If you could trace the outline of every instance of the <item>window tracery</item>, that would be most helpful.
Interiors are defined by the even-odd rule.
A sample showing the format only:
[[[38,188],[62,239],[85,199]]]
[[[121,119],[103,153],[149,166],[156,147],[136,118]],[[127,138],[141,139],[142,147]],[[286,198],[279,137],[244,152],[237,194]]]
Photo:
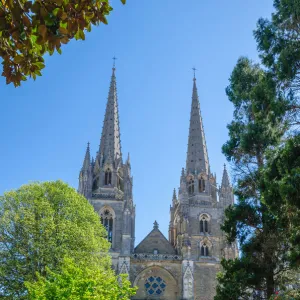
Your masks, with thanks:
[[[208,228],[208,224],[209,220],[208,216],[204,214],[204,216],[203,214],[200,218],[200,233],[207,233],[209,232]]]
[[[209,248],[207,244],[205,243],[204,242],[201,246],[201,250],[200,252],[201,254],[199,255],[204,256],[209,256]]]
[[[166,287],[167,286],[165,281],[159,276],[150,276],[150,277],[146,279],[145,285],[144,285],[148,295],[153,296],[159,296],[163,295],[164,292]]]
[[[113,224],[114,220],[113,213],[107,208],[100,213],[101,222],[103,226],[104,226],[107,231],[107,240],[111,243],[112,243],[113,237]]]

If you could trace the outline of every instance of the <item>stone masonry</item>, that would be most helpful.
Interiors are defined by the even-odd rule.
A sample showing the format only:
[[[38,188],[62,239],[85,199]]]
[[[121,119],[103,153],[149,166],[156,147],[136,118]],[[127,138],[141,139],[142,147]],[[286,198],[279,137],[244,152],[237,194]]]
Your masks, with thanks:
[[[133,177],[131,175],[131,166],[129,154],[124,163],[122,158],[115,65],[112,70],[111,80],[99,149],[95,157],[91,159],[89,143],[87,147],[83,165],[80,171],[78,192],[86,197],[101,217],[101,221],[106,228],[111,246],[110,252],[112,257],[113,267],[117,273],[126,273],[133,285],[138,287],[137,294],[132,298],[136,300],[152,299],[177,300],[181,299],[190,300],[212,300],[215,294],[216,275],[220,268],[220,261],[222,257],[233,258],[237,256],[238,252],[236,244],[228,245],[220,229],[224,216],[224,209],[233,202],[233,193],[226,167],[224,166],[221,186],[217,186],[216,174],[211,173],[203,124],[201,114],[195,75],[193,81],[192,99],[186,165],[182,168],[178,193],[174,188],[170,211],[169,237],[168,241],[161,232],[156,221],[151,232],[134,249],[135,231],[135,207],[132,194]]]

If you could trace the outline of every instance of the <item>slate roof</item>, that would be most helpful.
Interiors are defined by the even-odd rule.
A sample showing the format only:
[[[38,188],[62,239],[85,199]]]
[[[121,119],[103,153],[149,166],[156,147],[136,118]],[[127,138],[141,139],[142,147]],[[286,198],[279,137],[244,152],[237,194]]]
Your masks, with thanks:
[[[149,253],[153,254],[154,250],[158,250],[158,254],[176,254],[176,250],[174,248],[169,242],[158,228],[158,225],[156,221],[155,221],[153,230],[137,245],[134,251],[134,253]]]

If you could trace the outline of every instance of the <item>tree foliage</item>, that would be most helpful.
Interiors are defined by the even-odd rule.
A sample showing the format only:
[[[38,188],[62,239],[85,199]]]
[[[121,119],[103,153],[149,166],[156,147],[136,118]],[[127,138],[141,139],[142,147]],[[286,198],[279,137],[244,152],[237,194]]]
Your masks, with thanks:
[[[32,300],[70,300],[87,300],[91,299],[104,300],[128,300],[135,292],[135,288],[130,288],[130,283],[127,279],[125,274],[121,275],[120,278],[115,277],[112,269],[108,269],[104,270],[100,265],[92,269],[85,266],[79,266],[75,264],[73,259],[66,258],[63,262],[62,266],[62,270],[59,274],[48,269],[48,275],[46,278],[38,275],[38,281],[31,283],[25,283],[29,292],[29,299]]]
[[[222,266],[224,270],[219,276],[216,299],[227,299],[228,295],[232,294],[231,299],[237,299],[241,297],[248,299],[250,293],[257,296],[261,299],[268,299],[275,293],[276,289],[287,277],[286,263],[287,259],[286,254],[290,247],[286,240],[284,230],[274,214],[270,211],[265,203],[261,202],[261,191],[260,184],[261,172],[265,165],[267,151],[279,144],[287,128],[284,116],[289,99],[277,91],[276,85],[273,76],[246,58],[240,58],[232,73],[229,86],[226,91],[229,99],[234,104],[234,120],[228,125],[229,139],[223,146],[223,153],[232,164],[236,180],[235,193],[237,197],[237,203],[226,210],[224,223],[222,229],[226,235],[228,242],[238,240],[242,254],[240,258],[230,261],[222,260]]]
[[[291,87],[299,92],[300,88],[300,0],[274,0],[275,13],[272,14],[272,19],[270,20],[261,18],[258,22],[256,31],[255,32],[258,48],[261,54],[262,62],[268,67],[275,72],[278,77],[279,81],[287,87]]]
[[[300,110],[299,98],[300,84],[300,0],[274,0],[275,11],[271,20],[260,19],[254,32],[264,69],[244,58],[239,60],[232,73],[227,91],[228,98],[234,105],[234,120],[228,125],[229,139],[223,146],[223,153],[232,164],[235,181],[235,193],[237,197],[237,203],[226,210],[224,223],[222,227],[229,242],[238,239],[242,256],[231,261],[222,260],[223,271],[218,276],[217,299],[259,299],[299,299],[300,233],[300,206],[299,157],[300,153],[299,138]]]
[[[300,0],[274,0],[275,13],[272,14],[271,20],[260,18],[257,24],[257,27],[254,33],[262,62],[275,77],[278,85],[282,90],[288,93],[292,93],[295,95],[294,100],[290,105],[287,111],[287,116],[289,119],[291,124],[300,124],[300,42]]]
[[[36,79],[36,76],[41,76],[41,71],[45,66],[43,57],[47,52],[51,55],[56,51],[61,54],[61,45],[66,44],[74,38],[84,40],[85,36],[84,31],[91,31],[92,25],[107,24],[106,17],[112,9],[108,0],[86,0],[82,1],[58,0],[0,0],[0,55],[3,60],[3,71],[2,75],[6,77],[7,84],[12,83],[16,86],[18,86],[29,77]],[[121,0],[124,5],[127,0]]]
[[[294,137],[290,137],[282,146],[269,152],[267,156],[267,163],[265,169],[263,170],[261,184],[262,196],[262,200],[276,216],[288,239],[291,245],[289,253],[289,262],[296,268],[300,268],[300,135],[295,135]]]
[[[78,266],[84,266],[85,270],[92,269],[97,273],[100,266],[104,274],[111,274],[111,260],[108,254],[109,244],[106,238],[106,232],[100,221],[99,216],[85,198],[60,180],[55,182],[35,183],[23,186],[17,190],[5,193],[0,199],[0,297],[6,299],[28,299],[28,295],[25,282],[32,283],[37,280],[40,282],[50,274],[60,274],[62,269],[67,272],[64,262],[65,258],[71,257]]]

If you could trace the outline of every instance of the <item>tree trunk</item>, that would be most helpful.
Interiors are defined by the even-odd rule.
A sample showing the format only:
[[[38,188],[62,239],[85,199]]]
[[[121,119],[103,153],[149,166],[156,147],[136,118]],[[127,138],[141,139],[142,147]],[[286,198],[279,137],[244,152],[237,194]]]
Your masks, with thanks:
[[[272,271],[270,271],[267,276],[266,280],[267,294],[267,298],[269,299],[274,295],[275,291],[275,285],[274,278],[273,274],[274,275]]]

